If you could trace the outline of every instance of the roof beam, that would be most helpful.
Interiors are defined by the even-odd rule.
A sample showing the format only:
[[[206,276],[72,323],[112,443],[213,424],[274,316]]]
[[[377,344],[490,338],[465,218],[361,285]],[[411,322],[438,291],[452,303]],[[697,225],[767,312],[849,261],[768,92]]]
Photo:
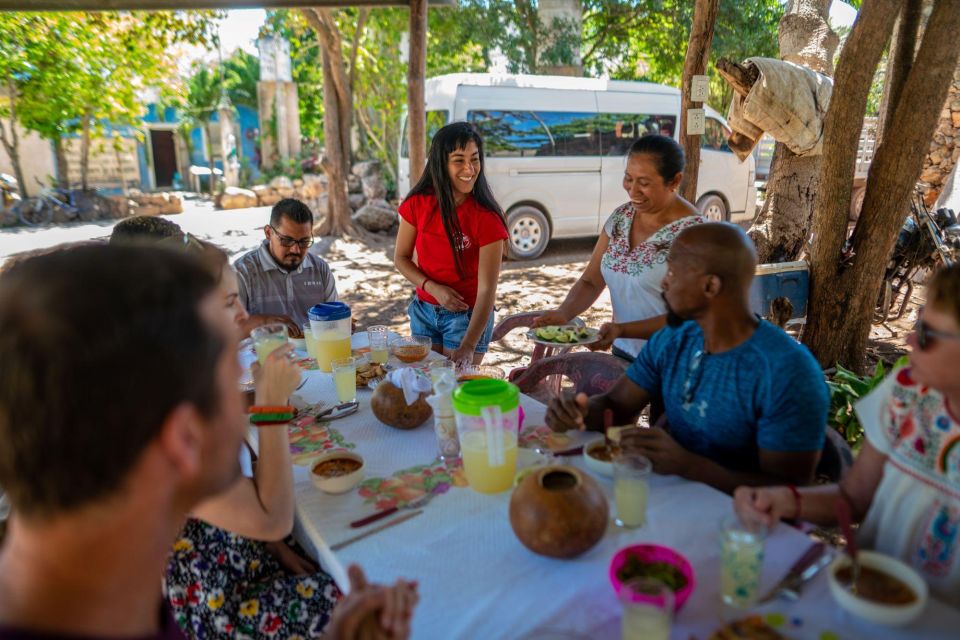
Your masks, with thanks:
[[[101,11],[124,10],[161,10],[279,8],[303,6],[334,7],[362,6],[379,7],[409,6],[410,3],[402,0],[33,0],[29,2],[22,0],[0,0],[0,11]],[[428,0],[428,6],[455,6],[457,0]]]

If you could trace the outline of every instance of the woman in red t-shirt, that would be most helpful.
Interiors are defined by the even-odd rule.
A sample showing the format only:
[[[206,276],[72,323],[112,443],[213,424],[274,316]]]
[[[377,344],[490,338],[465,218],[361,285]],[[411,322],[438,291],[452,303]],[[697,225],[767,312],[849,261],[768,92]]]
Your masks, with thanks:
[[[495,200],[483,173],[483,142],[477,130],[469,123],[457,122],[444,127],[436,133],[431,143],[426,170],[399,207],[401,219],[395,248],[395,263],[398,269],[416,287],[416,295],[408,307],[412,334],[431,337],[434,350],[448,356],[456,363],[467,362],[480,363],[487,350],[493,328],[493,312],[504,241],[508,238],[503,212]]]

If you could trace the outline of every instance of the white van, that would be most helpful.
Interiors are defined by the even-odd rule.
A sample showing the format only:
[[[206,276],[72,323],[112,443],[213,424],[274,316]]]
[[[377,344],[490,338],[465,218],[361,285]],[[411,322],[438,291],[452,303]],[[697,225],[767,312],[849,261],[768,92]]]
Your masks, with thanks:
[[[426,80],[427,138],[443,125],[459,120],[475,123],[484,139],[486,157],[485,172],[495,196],[507,214],[513,258],[532,258],[541,255],[551,238],[597,236],[608,216],[628,199],[622,185],[626,151],[635,138],[651,132],[676,137],[680,108],[680,91],[659,84],[552,76],[473,74],[449,74]],[[726,145],[727,126],[721,115],[707,108],[706,133],[702,139],[697,205],[711,220],[751,221],[755,214],[754,158],[741,163]],[[404,125],[398,164],[398,193],[402,198],[410,189],[410,179],[406,134]]]

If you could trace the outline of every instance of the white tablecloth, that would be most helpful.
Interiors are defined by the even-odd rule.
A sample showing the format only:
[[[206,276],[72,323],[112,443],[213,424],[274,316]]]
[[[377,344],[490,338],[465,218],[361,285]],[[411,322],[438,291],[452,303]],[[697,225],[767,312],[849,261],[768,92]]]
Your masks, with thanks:
[[[627,532],[611,525],[601,542],[582,556],[569,560],[548,559],[529,552],[513,535],[508,516],[509,492],[491,496],[456,487],[432,500],[420,515],[333,553],[328,547],[364,530],[350,529],[347,524],[375,511],[355,491],[339,496],[325,495],[311,484],[307,466],[294,469],[296,488],[296,537],[342,585],[346,587],[345,565],[359,563],[374,582],[389,583],[399,577],[419,580],[421,600],[413,624],[414,639],[560,637],[619,638],[620,607],[608,579],[609,560],[617,550],[629,544],[649,542],[670,546],[686,556],[696,571],[697,588],[674,622],[673,639],[705,638],[726,619],[719,597],[719,563],[718,522],[731,511],[731,498],[711,488],[674,477],[652,477],[647,526]],[[849,616],[833,603],[823,571],[805,590],[800,603],[773,602],[756,611],[783,619],[778,629],[790,638],[948,638],[960,634],[960,611],[934,601],[911,627],[899,630],[875,626]],[[431,462],[437,450],[431,420],[413,431],[399,431],[379,423],[370,411],[368,392],[361,389],[359,413],[330,423],[366,459],[366,477],[387,477],[401,469]],[[768,537],[762,584],[763,590],[775,584],[811,543],[807,536],[782,524]],[[297,393],[306,400],[334,402],[335,394],[331,375],[310,371],[308,383]],[[543,423],[544,405],[522,396],[527,426]],[[612,481],[597,478],[612,502]],[[565,460],[584,469],[576,456]]]

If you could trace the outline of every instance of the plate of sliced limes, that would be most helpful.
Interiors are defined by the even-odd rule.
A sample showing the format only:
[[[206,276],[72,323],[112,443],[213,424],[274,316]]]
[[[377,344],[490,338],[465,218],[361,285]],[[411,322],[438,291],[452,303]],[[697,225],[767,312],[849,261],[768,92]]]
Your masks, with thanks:
[[[575,325],[562,325],[531,328],[527,333],[528,338],[535,342],[549,346],[572,346],[590,344],[599,340],[598,329]]]

